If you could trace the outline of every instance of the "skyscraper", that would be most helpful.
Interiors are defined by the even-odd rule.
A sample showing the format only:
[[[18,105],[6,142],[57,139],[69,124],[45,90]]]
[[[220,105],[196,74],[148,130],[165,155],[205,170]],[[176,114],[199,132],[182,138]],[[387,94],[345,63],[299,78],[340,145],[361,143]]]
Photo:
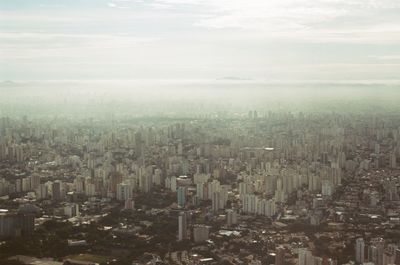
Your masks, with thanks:
[[[187,221],[186,212],[180,212],[178,218],[178,241],[186,240],[187,238]]]
[[[187,191],[186,187],[179,187],[177,191],[177,202],[179,207],[185,207],[186,201],[186,189]]]
[[[214,192],[212,196],[212,211],[214,212],[218,212],[218,211],[220,207],[220,192]]]
[[[56,182],[52,183],[52,200],[55,201],[59,201],[61,198],[61,183],[59,182]]]
[[[365,247],[364,239],[362,238],[358,238],[356,241],[356,250],[355,248],[356,254],[356,262],[359,263],[364,263],[364,259],[365,255],[364,253]]]
[[[116,193],[117,200],[122,201],[124,201],[128,199],[128,198],[132,198],[132,188],[130,184],[124,183],[119,183],[121,184],[117,184],[117,195]]]

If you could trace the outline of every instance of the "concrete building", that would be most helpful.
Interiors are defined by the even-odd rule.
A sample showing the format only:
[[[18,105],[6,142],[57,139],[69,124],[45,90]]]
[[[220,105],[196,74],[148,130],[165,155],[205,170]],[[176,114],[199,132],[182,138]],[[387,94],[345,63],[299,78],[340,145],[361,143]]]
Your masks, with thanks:
[[[180,212],[178,218],[178,241],[182,241],[187,239],[187,221],[186,212]]]

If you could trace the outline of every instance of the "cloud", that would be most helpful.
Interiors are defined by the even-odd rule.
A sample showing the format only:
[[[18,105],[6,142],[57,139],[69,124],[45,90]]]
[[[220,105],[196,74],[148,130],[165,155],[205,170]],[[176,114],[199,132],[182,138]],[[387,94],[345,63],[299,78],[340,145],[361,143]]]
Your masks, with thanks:
[[[112,78],[142,77],[151,78],[217,78],[223,76],[243,76],[256,79],[263,77],[274,79],[310,79],[315,78],[336,79],[397,79],[400,67],[396,55],[400,54],[400,1],[392,0],[132,0],[84,1],[70,0],[65,8],[49,7],[43,8],[38,5],[34,8],[6,10],[0,12],[0,56],[3,60],[0,73],[8,80],[22,75],[37,78],[55,77],[68,78],[102,77],[107,74]]]
[[[0,34],[0,49],[2,52],[2,58],[11,60],[16,59],[22,59],[26,60],[52,58],[73,58],[77,59],[100,53],[110,52],[114,50],[125,49],[136,49],[141,46],[149,44],[160,40],[155,38],[141,38],[123,34],[71,34],[37,33],[30,33],[4,32]]]
[[[173,6],[169,4],[159,3],[151,3],[147,5],[155,9],[164,10],[173,8]]]
[[[194,26],[217,30],[230,29],[235,29],[243,31],[253,31],[263,35],[267,38],[278,39],[289,39],[301,41],[305,40],[315,42],[342,42],[379,43],[386,42],[391,43],[400,41],[400,15],[400,1],[396,0],[277,0],[238,0],[234,1],[228,0],[157,0],[157,3],[178,6],[186,6],[191,5],[198,10],[202,10],[203,14],[208,16],[195,20]]]
[[[395,61],[399,60],[400,62],[400,54],[395,54],[397,55],[380,55],[368,56],[371,58],[384,61],[392,61],[396,60]]]

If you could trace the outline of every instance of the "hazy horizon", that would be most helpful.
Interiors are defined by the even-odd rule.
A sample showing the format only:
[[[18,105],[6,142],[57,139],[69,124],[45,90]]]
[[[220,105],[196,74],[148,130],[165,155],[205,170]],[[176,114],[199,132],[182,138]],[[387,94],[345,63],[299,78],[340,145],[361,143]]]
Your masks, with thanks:
[[[184,79],[211,80],[227,77],[238,79],[297,81],[307,82],[311,80],[333,81],[356,80],[390,82],[399,79],[400,63],[400,3],[395,0],[315,0],[230,1],[220,0],[119,0],[49,1],[5,0],[0,2],[0,80],[24,81],[35,80],[83,80]]]
[[[0,2],[0,91],[0,114],[47,112],[77,113],[87,111],[86,116],[95,110],[136,114],[149,113],[212,113],[224,111],[245,113],[249,109],[256,108],[262,111],[281,108],[296,111],[303,109],[314,110],[348,110],[347,106],[364,106],[357,111],[396,108],[396,99],[400,98],[400,4],[394,0],[351,0],[298,0],[243,1],[209,0],[70,0],[49,1],[6,0]]]

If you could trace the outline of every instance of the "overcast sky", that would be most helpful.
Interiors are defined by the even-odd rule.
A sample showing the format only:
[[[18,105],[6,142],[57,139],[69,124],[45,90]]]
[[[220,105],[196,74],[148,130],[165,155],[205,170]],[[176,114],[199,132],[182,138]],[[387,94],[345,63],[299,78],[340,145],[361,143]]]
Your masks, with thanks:
[[[226,77],[246,78],[258,80],[379,80],[389,82],[400,79],[400,0],[117,0],[111,1],[93,0],[0,0],[0,80],[95,80],[160,79],[216,79]]]

